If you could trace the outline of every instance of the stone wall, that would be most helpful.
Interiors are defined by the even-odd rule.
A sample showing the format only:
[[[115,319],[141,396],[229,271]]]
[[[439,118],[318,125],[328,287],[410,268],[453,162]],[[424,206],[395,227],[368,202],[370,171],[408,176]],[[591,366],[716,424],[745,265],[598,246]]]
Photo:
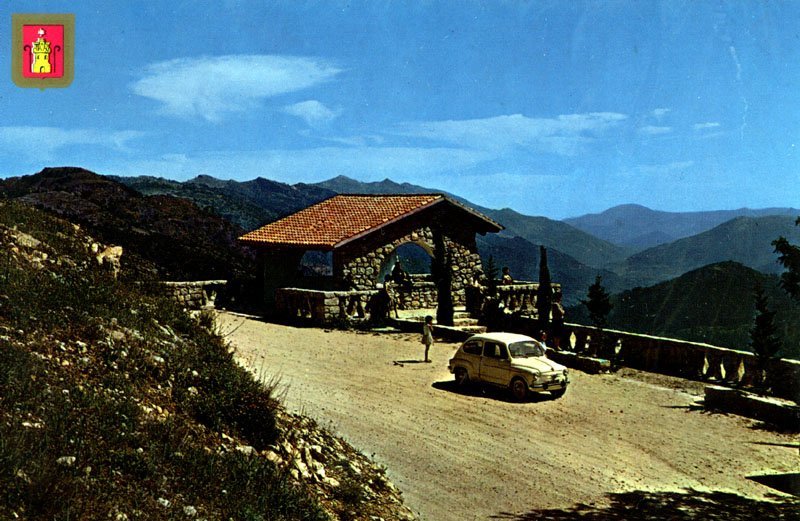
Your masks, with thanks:
[[[371,298],[378,293],[378,289],[368,290],[328,291],[299,288],[280,288],[275,291],[275,311],[280,318],[287,320],[299,320],[308,324],[318,326],[329,325],[343,319],[358,319],[367,318],[369,314],[368,304]],[[434,283],[429,281],[414,281],[409,288],[396,288],[395,295],[398,302],[398,309],[426,309],[435,308],[437,292]]]
[[[350,286],[359,290],[366,290],[375,288],[382,269],[391,258],[392,254],[399,246],[409,243],[417,244],[430,254],[434,255],[434,233],[440,233],[430,226],[408,218],[401,224],[409,228],[403,233],[393,230],[357,241],[346,247],[341,248],[334,253],[334,266],[337,271],[334,275],[344,281]],[[444,236],[444,241],[451,260],[452,280],[452,294],[455,305],[463,305],[465,301],[465,287],[470,283],[474,271],[482,267],[473,233],[460,232],[458,226],[454,223],[453,228],[439,228]]]
[[[207,281],[182,281],[178,282],[172,281],[164,282],[165,293],[176,301],[180,305],[188,309],[200,309],[206,307],[213,306],[217,293],[224,288],[227,283],[225,280],[211,280]]]

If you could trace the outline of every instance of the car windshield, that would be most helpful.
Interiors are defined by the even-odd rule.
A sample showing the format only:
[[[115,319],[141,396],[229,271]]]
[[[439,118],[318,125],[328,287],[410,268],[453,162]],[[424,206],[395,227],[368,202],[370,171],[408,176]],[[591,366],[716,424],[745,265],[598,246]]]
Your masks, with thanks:
[[[545,353],[541,345],[535,341],[531,340],[529,341],[524,341],[511,343],[508,345],[511,356],[515,358],[534,357],[543,356]]]

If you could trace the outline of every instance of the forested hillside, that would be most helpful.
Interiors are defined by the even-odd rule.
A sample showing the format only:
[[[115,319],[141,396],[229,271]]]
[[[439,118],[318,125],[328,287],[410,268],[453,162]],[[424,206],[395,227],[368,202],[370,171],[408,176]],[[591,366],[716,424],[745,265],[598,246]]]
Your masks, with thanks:
[[[754,289],[758,284],[763,287],[769,300],[768,308],[777,311],[776,320],[779,335],[784,341],[783,356],[800,357],[800,304],[794,301],[780,288],[778,276],[764,274],[735,262],[725,262],[706,266],[671,280],[648,287],[637,288],[612,295],[613,309],[609,318],[610,328],[700,342],[736,349],[748,350],[749,332],[755,322]],[[569,321],[588,324],[590,319],[584,306],[578,305],[567,310]]]

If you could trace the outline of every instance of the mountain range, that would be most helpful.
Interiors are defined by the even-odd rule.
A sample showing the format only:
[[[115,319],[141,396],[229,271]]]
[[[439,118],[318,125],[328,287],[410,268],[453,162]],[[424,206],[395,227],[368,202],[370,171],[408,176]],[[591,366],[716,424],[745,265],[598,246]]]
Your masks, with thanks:
[[[794,243],[800,240],[800,227],[794,226],[796,216],[780,215],[758,217],[736,217],[702,233],[642,251],[631,256],[615,268],[615,273],[622,274],[630,281],[638,285],[647,285],[679,276],[686,272],[709,264],[731,260],[762,272],[775,274],[782,272],[782,266],[777,261],[771,242],[779,236],[784,236]]]
[[[780,272],[770,242],[782,234],[793,240],[800,239],[800,228],[794,226],[793,218],[800,211],[789,208],[678,213],[660,212],[636,205],[619,206],[602,213],[559,221],[540,216],[525,215],[510,209],[490,209],[475,205],[455,194],[445,194],[503,224],[505,228],[500,234],[478,238],[479,249],[485,261],[492,255],[497,265],[509,266],[517,279],[535,280],[538,276],[538,245],[547,246],[551,258],[550,267],[555,279],[563,283],[567,304],[578,302],[597,274],[602,275],[610,291],[616,291],[655,284],[708,264],[730,260],[767,273]],[[290,185],[260,178],[245,182],[223,181],[207,176],[200,176],[184,183],[143,176],[115,179],[145,194],[168,194],[189,199],[223,216],[247,230],[286,215],[338,193],[379,194],[429,193],[434,190],[420,186],[388,180],[365,183],[341,176],[319,183]],[[663,238],[685,235],[696,231],[700,233],[638,252],[631,237],[656,236]],[[592,235],[592,230],[611,239],[617,243]]]
[[[562,222],[538,216],[526,216],[509,209],[494,210],[475,205],[456,195],[447,193],[449,197],[474,208],[504,225],[506,229],[499,234],[477,238],[480,253],[486,262],[491,255],[498,266],[509,266],[517,280],[534,280],[538,279],[538,245],[546,245],[551,257],[561,262],[551,262],[554,275],[564,286],[565,302],[570,303],[577,302],[578,297],[593,280],[598,269],[593,266],[615,265],[623,262],[630,250],[603,241]],[[400,184],[387,179],[381,182],[363,183],[341,176],[321,183],[288,185],[260,178],[245,182],[223,181],[207,176],[200,176],[184,182],[180,182],[145,176],[135,177],[114,177],[115,180],[148,195],[166,194],[188,199],[223,216],[247,230],[289,214],[338,193],[379,194],[428,193],[434,190],[406,183]],[[607,277],[613,289],[623,289],[628,286],[621,278],[609,271],[600,269]]]
[[[743,209],[699,212],[671,212],[657,211],[637,204],[627,204],[613,207],[601,213],[565,219],[565,222],[581,230],[614,244],[640,250],[656,246],[701,233],[737,217],[759,217],[779,215],[788,216],[798,216],[800,210],[793,208]]]
[[[598,274],[607,290],[615,294],[618,304],[614,325],[631,330],[731,345],[741,344],[752,318],[750,287],[758,279],[767,288],[777,288],[775,274],[782,271],[770,243],[780,235],[800,243],[800,228],[793,223],[798,212],[788,208],[695,213],[701,223],[690,229],[687,215],[656,212],[630,204],[601,214],[562,221],[522,214],[507,208],[498,210],[479,207],[453,194],[447,194],[505,225],[503,232],[476,237],[483,261],[492,256],[496,266],[508,266],[516,280],[538,280],[539,245],[547,246],[552,279],[562,284],[566,306],[578,304]],[[35,175],[0,180],[0,194],[8,198],[17,198],[83,225],[103,242],[122,245],[130,254],[150,263],[160,277],[177,279],[242,278],[252,269],[253,253],[239,245],[236,236],[338,193],[430,193],[431,189],[387,180],[365,184],[342,176],[321,183],[290,185],[260,178],[244,182],[226,181],[204,176],[181,182],[146,176],[111,178],[76,168],[47,168]],[[592,222],[607,222],[614,215],[640,215],[639,221],[655,216],[647,226],[639,222],[627,236],[672,236],[703,229],[699,233],[639,251],[620,233],[611,237],[616,243],[588,234]],[[789,308],[793,305],[775,289],[771,295],[778,306]],[[580,321],[581,307],[573,307],[568,315]],[[692,323],[692,316],[701,316],[707,323]],[[791,336],[793,329],[787,325],[784,332]],[[655,309],[657,319],[646,315]]]

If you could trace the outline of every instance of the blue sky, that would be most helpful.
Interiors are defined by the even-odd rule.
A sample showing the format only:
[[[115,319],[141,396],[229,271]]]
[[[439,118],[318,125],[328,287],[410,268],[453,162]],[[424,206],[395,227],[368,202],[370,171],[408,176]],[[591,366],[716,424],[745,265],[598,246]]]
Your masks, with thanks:
[[[0,54],[0,68],[9,71],[0,86],[0,153],[3,176],[31,174],[46,166],[75,165],[104,174],[157,176],[185,180],[200,174],[239,180],[263,177],[289,183],[318,182],[341,174],[363,181],[395,180],[450,191],[484,206],[560,218],[601,211],[616,204],[637,203],[661,210],[678,211],[800,205],[800,2],[631,2],[419,1],[415,2],[185,1],[11,1],[0,8],[10,53],[11,13],[62,12],[76,14],[75,79],[67,89],[21,89],[12,84],[8,52]]]

